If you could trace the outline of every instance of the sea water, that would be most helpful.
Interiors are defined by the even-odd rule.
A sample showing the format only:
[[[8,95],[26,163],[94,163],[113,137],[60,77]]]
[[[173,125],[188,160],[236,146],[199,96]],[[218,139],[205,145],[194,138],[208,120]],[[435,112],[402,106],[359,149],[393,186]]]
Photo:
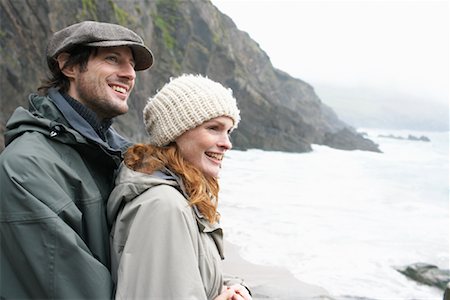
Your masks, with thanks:
[[[287,268],[301,281],[324,287],[332,296],[345,298],[442,300],[443,290],[417,283],[395,270],[394,267],[421,262],[433,264],[443,269],[449,269],[449,133],[411,132],[379,130],[366,130],[368,137],[377,143],[383,153],[337,150],[325,146],[313,145],[313,151],[308,153],[294,153],[272,152],[258,150],[238,151],[231,150],[224,162],[221,176],[220,209],[226,239],[241,247],[241,255],[250,262]],[[409,134],[428,137],[431,142],[404,140],[380,137],[389,134],[406,138]]]

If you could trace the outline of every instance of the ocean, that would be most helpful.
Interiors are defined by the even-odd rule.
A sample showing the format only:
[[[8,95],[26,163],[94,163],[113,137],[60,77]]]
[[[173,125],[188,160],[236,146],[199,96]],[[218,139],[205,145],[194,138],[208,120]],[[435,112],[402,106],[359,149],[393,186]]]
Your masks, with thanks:
[[[323,287],[334,297],[345,299],[362,298],[390,300],[399,299],[442,300],[443,291],[411,281],[393,267],[422,262],[432,264],[444,269],[449,269],[449,132],[424,132],[363,129],[373,141],[379,144],[383,153],[337,150],[325,146],[313,145],[313,151],[308,153],[290,153],[255,150],[239,151],[231,150],[225,158],[220,176],[219,208],[226,239],[240,247],[242,257],[253,263],[287,268],[301,281]],[[390,135],[406,137],[410,134],[418,137],[423,135],[429,138],[430,142],[386,138],[379,135]]]

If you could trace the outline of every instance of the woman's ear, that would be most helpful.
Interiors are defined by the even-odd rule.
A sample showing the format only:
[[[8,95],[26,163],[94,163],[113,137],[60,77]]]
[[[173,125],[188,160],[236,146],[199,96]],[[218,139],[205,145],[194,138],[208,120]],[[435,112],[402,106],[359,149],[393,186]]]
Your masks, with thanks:
[[[70,54],[66,52],[62,52],[64,53],[59,54],[56,59],[58,63],[60,69],[63,74],[69,78],[73,78],[74,76],[74,71],[75,65],[67,66],[65,66],[70,56]]]

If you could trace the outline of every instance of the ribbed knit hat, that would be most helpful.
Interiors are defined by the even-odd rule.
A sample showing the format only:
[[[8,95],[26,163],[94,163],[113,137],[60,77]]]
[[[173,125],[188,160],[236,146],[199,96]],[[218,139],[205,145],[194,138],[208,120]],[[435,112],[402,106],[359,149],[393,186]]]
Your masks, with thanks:
[[[234,122],[232,130],[236,128],[240,120],[240,112],[231,91],[220,84],[200,75],[185,74],[181,76],[173,79],[162,88],[154,97],[149,99],[143,111],[145,127],[150,137],[150,144],[158,146],[164,146],[172,142],[179,136],[190,129],[194,128],[208,120],[221,116],[229,116]]]

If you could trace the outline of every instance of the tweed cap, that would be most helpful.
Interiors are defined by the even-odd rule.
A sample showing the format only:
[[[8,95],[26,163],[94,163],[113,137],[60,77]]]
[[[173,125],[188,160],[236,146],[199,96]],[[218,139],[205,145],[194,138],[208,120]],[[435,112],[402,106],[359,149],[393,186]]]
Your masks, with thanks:
[[[172,142],[179,136],[190,129],[194,128],[209,120],[221,116],[229,116],[233,121],[233,129],[237,128],[240,118],[240,112],[237,106],[236,100],[232,94],[232,90],[225,87],[218,83],[200,75],[185,74],[172,80],[162,88],[154,97],[149,99],[143,111],[145,127],[150,137],[150,144],[158,146],[164,146]]]
[[[90,21],[79,22],[54,33],[47,46],[47,62],[51,70],[55,67],[57,56],[61,53],[69,50],[75,46],[80,45],[96,47],[105,47],[128,46],[132,49],[135,62],[135,70],[138,71],[148,69],[153,63],[153,56],[151,52],[145,45],[141,37],[131,30],[119,25],[115,24]]]

